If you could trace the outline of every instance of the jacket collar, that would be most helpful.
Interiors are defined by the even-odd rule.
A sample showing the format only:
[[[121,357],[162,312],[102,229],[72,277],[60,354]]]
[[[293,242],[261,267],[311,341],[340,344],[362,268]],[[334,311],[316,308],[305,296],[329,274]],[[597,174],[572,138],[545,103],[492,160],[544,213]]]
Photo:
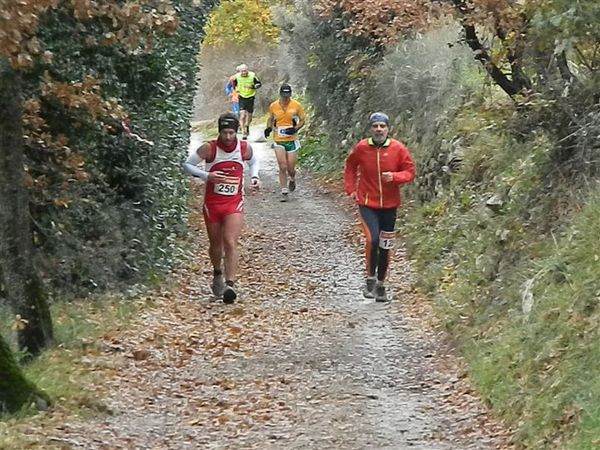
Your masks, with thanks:
[[[369,137],[367,141],[369,146],[380,147],[387,147],[390,145],[391,141],[391,139],[390,138],[386,138],[386,140],[379,146],[375,144],[372,137]]]

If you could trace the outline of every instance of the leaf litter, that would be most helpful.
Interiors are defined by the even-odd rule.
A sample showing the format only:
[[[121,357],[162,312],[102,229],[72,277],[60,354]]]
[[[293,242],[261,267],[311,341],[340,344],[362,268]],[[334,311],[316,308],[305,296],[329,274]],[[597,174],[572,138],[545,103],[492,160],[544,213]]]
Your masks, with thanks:
[[[201,220],[199,194],[195,197],[190,224],[195,255],[192,261],[172,274],[174,281],[147,298],[141,314],[128,329],[102,337],[102,343],[81,363],[102,374],[102,385],[86,387],[105,396],[106,412],[88,417],[75,417],[57,407],[54,419],[27,430],[33,448],[148,449],[294,448],[347,449],[383,448],[458,449],[509,449],[511,433],[495,422],[470,385],[463,363],[453,352],[433,314],[430,303],[413,290],[410,267],[401,248],[397,249],[390,280],[394,301],[381,306],[359,296],[362,282],[362,240],[351,205],[340,197],[339,184],[310,181],[305,174],[291,202],[281,205],[277,198],[275,163],[264,147],[258,149],[263,159],[264,191],[248,199],[246,224],[240,244],[240,301],[230,306],[212,297],[208,285],[212,271],[206,254],[207,240]],[[195,185],[191,186],[197,195],[202,189]]]

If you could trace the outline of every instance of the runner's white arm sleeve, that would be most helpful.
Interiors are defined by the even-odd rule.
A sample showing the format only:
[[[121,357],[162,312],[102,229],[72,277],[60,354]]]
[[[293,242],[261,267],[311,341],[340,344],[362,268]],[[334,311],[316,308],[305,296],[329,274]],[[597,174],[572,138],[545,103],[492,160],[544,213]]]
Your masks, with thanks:
[[[206,182],[208,179],[208,172],[202,169],[197,166],[202,160],[198,156],[196,152],[192,152],[188,157],[183,166],[184,171],[193,176],[201,179]]]
[[[254,153],[252,157],[252,158],[248,160],[247,159],[249,169],[250,177],[253,178],[259,178],[259,162]]]

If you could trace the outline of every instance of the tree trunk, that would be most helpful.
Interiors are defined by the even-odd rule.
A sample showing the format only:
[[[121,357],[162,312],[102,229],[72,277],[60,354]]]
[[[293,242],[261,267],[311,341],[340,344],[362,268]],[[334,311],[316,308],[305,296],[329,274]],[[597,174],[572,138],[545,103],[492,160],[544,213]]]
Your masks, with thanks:
[[[531,87],[531,83],[518,63],[516,59],[511,61],[513,79],[511,79],[492,61],[492,57],[479,38],[474,24],[469,20],[469,16],[472,11],[472,5],[468,2],[464,0],[451,0],[461,17],[459,19],[463,29],[466,44],[472,49],[476,60],[480,61],[494,82],[512,98],[518,93],[522,93],[523,89]],[[497,30],[496,35],[503,39],[503,30]]]
[[[565,51],[561,51],[556,57],[556,63],[560,74],[562,78],[565,82],[570,84],[577,80],[573,73],[571,71],[568,65],[568,62]]]
[[[24,182],[24,163],[23,146],[21,80],[18,72],[13,70],[6,58],[0,57],[0,256],[1,274],[6,296],[15,313],[19,315],[22,320],[18,335],[19,348],[35,356],[52,343],[52,322],[47,300],[40,278],[34,267],[33,260],[33,245],[28,204],[28,194]]]
[[[501,69],[492,62],[492,58],[479,39],[476,30],[474,26],[466,23],[463,20],[463,29],[465,33],[465,39],[467,44],[473,51],[475,55],[475,59],[481,62],[493,81],[511,97],[517,94],[522,87],[516,83],[516,80],[510,80]]]
[[[29,403],[34,402],[40,407],[44,409],[49,403],[49,398],[34,385],[25,378],[16,361],[9,347],[0,334],[0,413],[13,413],[18,411]]]

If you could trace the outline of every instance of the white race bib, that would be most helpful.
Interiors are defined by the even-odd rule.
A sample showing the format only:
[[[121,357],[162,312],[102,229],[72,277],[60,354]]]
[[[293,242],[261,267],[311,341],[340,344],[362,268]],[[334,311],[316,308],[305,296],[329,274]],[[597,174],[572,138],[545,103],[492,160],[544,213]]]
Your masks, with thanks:
[[[389,250],[393,248],[394,246],[395,236],[395,232],[383,231],[381,231],[379,237],[379,247],[382,249]]]
[[[218,183],[219,184],[214,184],[214,192],[221,195],[229,196],[233,196],[237,194],[239,185],[238,184]]]

